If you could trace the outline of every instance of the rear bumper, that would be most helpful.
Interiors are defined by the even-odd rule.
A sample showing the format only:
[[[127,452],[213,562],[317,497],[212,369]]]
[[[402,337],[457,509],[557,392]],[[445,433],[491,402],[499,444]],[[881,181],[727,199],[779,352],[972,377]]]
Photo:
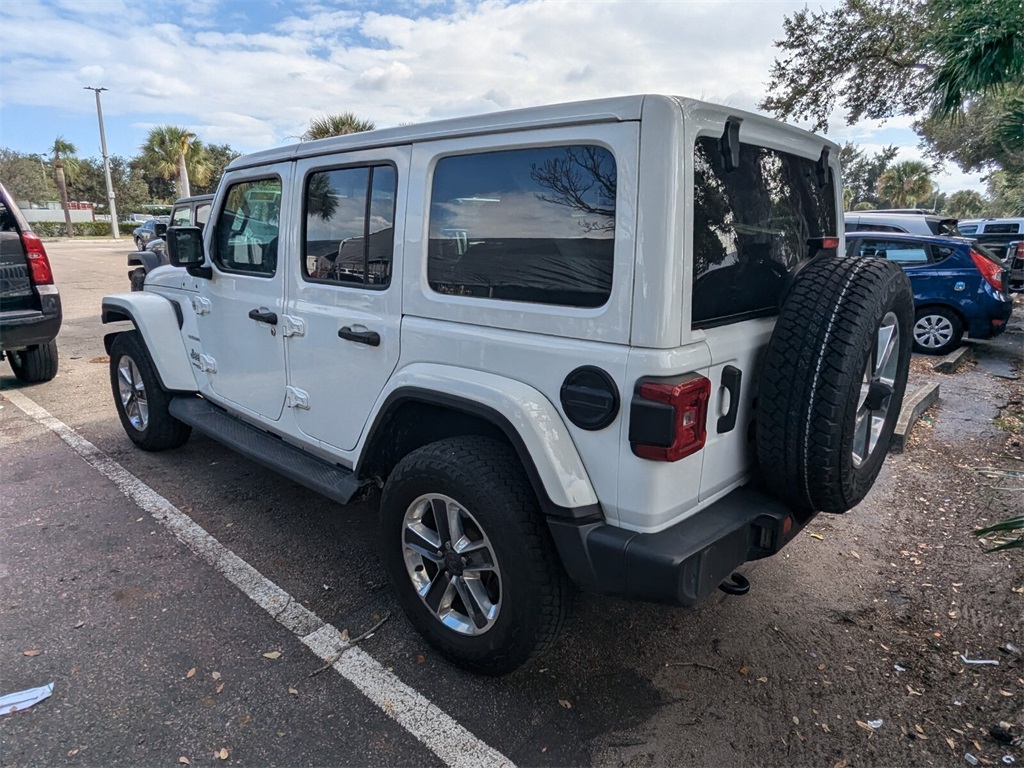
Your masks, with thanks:
[[[0,313],[0,349],[7,351],[21,350],[31,346],[48,343],[56,337],[62,324],[62,308],[59,294],[55,291],[40,293],[42,310],[13,310]]]
[[[1007,322],[1011,316],[1014,303],[1008,297],[1005,301],[993,302],[993,306],[990,312],[983,316],[970,318],[967,329],[968,336],[973,339],[986,339],[995,337],[1002,333],[1007,327]]]
[[[610,595],[689,607],[697,606],[743,563],[775,554],[803,528],[813,515],[798,516],[781,502],[748,487],[742,487],[694,515],[661,532],[650,534],[637,533],[596,521],[549,518],[548,523],[563,563],[570,577],[583,588]]]

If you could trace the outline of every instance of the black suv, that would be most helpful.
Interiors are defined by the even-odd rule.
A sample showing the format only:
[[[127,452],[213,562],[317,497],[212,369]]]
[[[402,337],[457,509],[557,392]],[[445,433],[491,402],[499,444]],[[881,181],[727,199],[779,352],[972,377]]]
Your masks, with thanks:
[[[16,206],[5,188],[0,183],[0,357],[6,357],[16,377],[25,382],[49,381],[55,377],[58,367],[57,335],[62,321],[61,301],[44,246]]]
[[[132,291],[139,291],[143,289],[146,274],[158,267],[169,263],[166,250],[165,237],[168,224],[161,222],[155,225],[155,237],[146,243],[145,248],[128,255],[128,275]],[[195,226],[202,229],[207,223],[214,195],[209,194],[181,198],[176,201],[169,219],[169,226]]]

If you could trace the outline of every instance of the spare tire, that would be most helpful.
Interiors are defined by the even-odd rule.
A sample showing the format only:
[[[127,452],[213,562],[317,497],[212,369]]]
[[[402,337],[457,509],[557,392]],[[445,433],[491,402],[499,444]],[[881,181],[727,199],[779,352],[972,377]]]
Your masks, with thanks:
[[[761,372],[756,411],[756,447],[763,480],[769,490],[798,511],[843,513],[857,505],[866,495],[880,472],[903,400],[909,368],[914,310],[911,286],[902,268],[887,260],[843,256],[816,259],[799,273],[780,311]]]

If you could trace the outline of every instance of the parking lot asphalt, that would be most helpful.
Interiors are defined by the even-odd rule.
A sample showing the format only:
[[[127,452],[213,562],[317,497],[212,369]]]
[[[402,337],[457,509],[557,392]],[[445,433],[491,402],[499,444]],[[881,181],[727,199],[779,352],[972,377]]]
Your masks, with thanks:
[[[826,519],[772,559],[744,567],[754,589],[743,599],[716,594],[696,613],[581,594],[561,643],[543,660],[505,679],[471,676],[436,656],[404,620],[377,557],[376,499],[341,507],[196,435],[181,449],[151,455],[133,448],[118,422],[110,390],[99,307],[103,294],[128,291],[125,243],[76,241],[47,243],[65,309],[59,376],[52,382],[24,387],[3,369],[0,420],[0,694],[54,682],[53,697],[29,709],[0,719],[0,765],[192,764],[303,765],[466,765],[492,762],[525,765],[657,764],[726,765],[779,763],[821,764],[841,752],[818,730],[792,738],[793,722],[824,721],[860,740],[853,714],[880,704],[883,684],[863,670],[837,671],[826,690],[810,679],[823,658],[830,663],[874,640],[846,621],[877,599],[886,563],[867,554],[896,503],[890,466],[856,513]],[[385,620],[357,649],[376,676],[324,667],[331,654],[279,620],[243,583],[254,574],[331,629],[355,637]],[[252,571],[233,581],[219,558],[236,558]],[[163,500],[181,525],[167,525],[153,499]],[[865,745],[869,757],[883,739]]]

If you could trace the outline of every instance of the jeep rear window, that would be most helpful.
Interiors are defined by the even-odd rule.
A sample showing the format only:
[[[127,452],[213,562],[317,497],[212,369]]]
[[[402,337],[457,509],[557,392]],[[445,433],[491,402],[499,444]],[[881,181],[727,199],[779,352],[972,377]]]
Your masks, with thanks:
[[[777,313],[779,300],[790,269],[809,255],[808,239],[837,235],[834,175],[829,171],[823,185],[819,183],[818,161],[773,149],[740,143],[739,166],[730,172],[725,170],[717,136],[697,139],[694,157],[694,215],[693,238],[694,264],[692,322],[694,327],[709,327]]]
[[[383,288],[390,284],[394,244],[394,217],[397,181],[395,167],[388,165],[327,170],[311,174],[307,179],[304,204],[305,210],[305,228],[303,270],[304,277],[312,281]]]
[[[612,153],[600,146],[579,145],[522,149],[446,157],[438,161],[433,177],[429,223],[428,281],[433,291],[450,295],[579,307],[601,307],[609,298],[612,282],[615,219],[616,165]]]

